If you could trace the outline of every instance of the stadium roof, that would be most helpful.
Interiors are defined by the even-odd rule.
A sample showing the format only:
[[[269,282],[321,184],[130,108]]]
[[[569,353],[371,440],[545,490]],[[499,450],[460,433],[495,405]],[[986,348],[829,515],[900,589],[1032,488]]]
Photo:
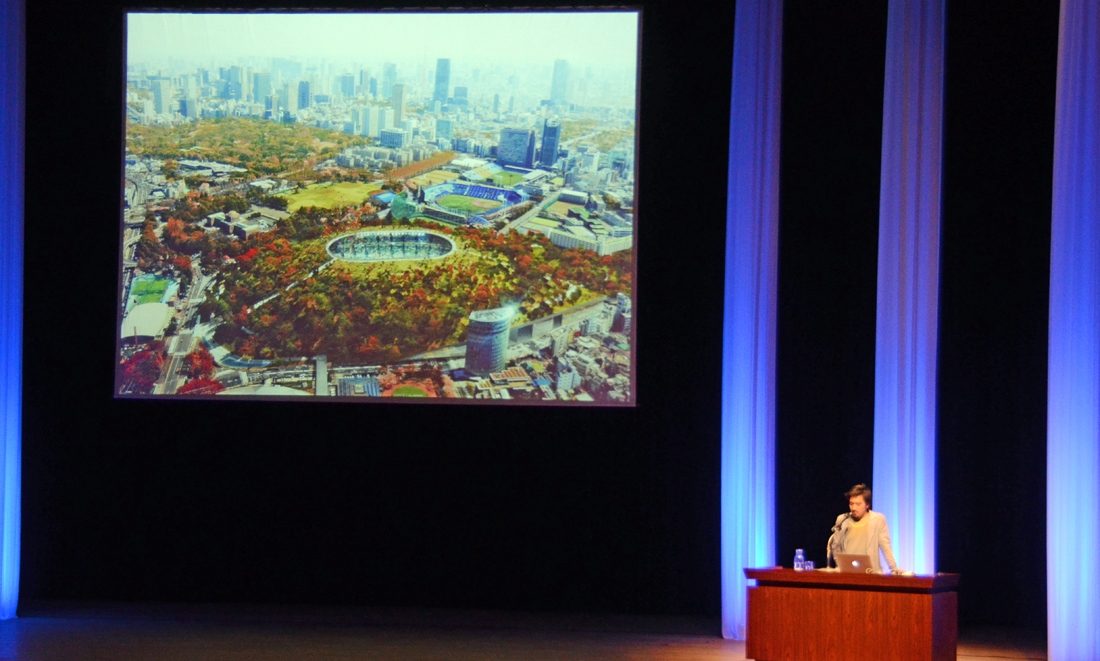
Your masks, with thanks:
[[[159,301],[135,305],[125,317],[121,330],[121,337],[125,338],[140,337],[156,338],[163,334],[170,321],[171,316],[169,306]]]
[[[272,383],[269,380],[262,384],[254,384],[226,389],[216,394],[220,395],[272,396],[308,396],[310,393],[300,390]]]
[[[501,321],[512,318],[515,314],[515,309],[510,307],[504,307],[495,309],[479,310],[472,312],[469,317],[471,321],[488,322],[492,322]]]

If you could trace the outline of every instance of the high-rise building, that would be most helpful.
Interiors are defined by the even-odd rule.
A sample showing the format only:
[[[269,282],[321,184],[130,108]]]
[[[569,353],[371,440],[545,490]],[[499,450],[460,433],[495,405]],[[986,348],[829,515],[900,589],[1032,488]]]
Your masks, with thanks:
[[[281,85],[278,94],[278,103],[280,108],[293,114],[297,112],[298,108],[298,100],[297,96],[289,83],[285,83]]]
[[[391,101],[393,107],[394,125],[400,129],[404,116],[405,92],[405,85],[400,83],[393,86]]]
[[[551,85],[550,96],[551,103],[555,105],[564,105],[568,102],[569,66],[566,60],[559,59],[554,62]]]
[[[310,107],[311,103],[311,98],[310,83],[306,80],[301,80],[298,85],[298,102],[297,104],[299,109],[304,109]]]
[[[174,109],[172,103],[174,95],[174,90],[169,80],[162,78],[151,80],[153,96],[154,111],[159,114],[172,111]]]
[[[453,138],[453,122],[451,119],[441,118],[437,118],[435,122],[435,135],[437,139],[445,139],[449,140]]]
[[[551,354],[556,357],[563,355],[566,351],[572,338],[573,331],[567,327],[560,327],[551,332]]]
[[[616,297],[616,306],[611,328],[615,331],[627,334],[631,333],[632,319],[632,302],[629,296],[624,293],[619,292]]]
[[[446,58],[441,58],[437,60],[435,72],[435,82],[432,100],[447,103],[450,86],[450,59]]]
[[[535,139],[535,131],[528,129],[506,128],[501,131],[497,154],[498,161],[504,165],[513,165],[526,168],[532,167],[534,159]]]
[[[355,79],[354,74],[346,73],[338,76],[336,80],[337,86],[337,92],[345,99],[352,99],[355,95]]]
[[[467,332],[465,370],[473,374],[483,376],[500,371],[506,366],[508,341],[511,322],[515,311],[509,307],[475,311],[470,314]]]
[[[251,89],[253,102],[262,102],[273,93],[271,78],[271,74],[266,72],[253,73]]]
[[[241,76],[241,85],[242,95],[240,98],[243,100],[253,100],[252,92],[253,78],[252,69],[249,67],[244,67]]]
[[[378,108],[377,123],[371,133],[375,136],[380,136],[382,130],[393,127],[392,120],[392,112],[390,108],[384,107]]]
[[[407,142],[407,132],[403,129],[382,129],[380,132],[380,143],[382,147],[397,148],[401,148],[405,146]]]
[[[383,64],[382,87],[382,97],[389,100],[392,96],[393,87],[396,83],[397,78],[396,63],[387,62]]]
[[[580,387],[582,382],[581,376],[576,370],[571,362],[567,358],[559,357],[557,361],[556,368],[558,377],[557,382],[557,387],[559,391],[571,391]]]
[[[190,119],[197,119],[200,113],[199,106],[199,102],[196,96],[191,95],[189,96],[185,96],[179,100],[179,111],[181,115]]]
[[[468,88],[464,86],[456,86],[454,89],[454,97],[451,101],[456,105],[466,107],[468,104]]]
[[[539,164],[545,167],[552,167],[557,160],[557,156],[560,145],[561,133],[561,125],[559,121],[555,119],[547,119],[544,123],[540,151]]]
[[[243,69],[239,66],[231,66],[225,72],[228,83],[227,88],[227,98],[231,99],[240,100],[244,98],[243,93],[245,87],[244,82]]]
[[[371,106],[366,106],[359,109],[359,135],[372,136],[377,134],[376,128],[378,123],[378,111],[377,107]]]

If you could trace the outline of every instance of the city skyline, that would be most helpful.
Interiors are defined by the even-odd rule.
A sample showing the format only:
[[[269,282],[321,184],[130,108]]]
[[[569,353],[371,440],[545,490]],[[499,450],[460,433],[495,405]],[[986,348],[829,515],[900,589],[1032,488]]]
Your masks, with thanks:
[[[130,14],[126,83],[126,139],[117,382],[119,395],[218,395],[458,399],[631,405],[633,401],[633,278],[638,12],[542,14]]]
[[[635,69],[639,19],[636,11],[607,12],[547,12],[377,13],[373,14],[323,13],[236,14],[130,13],[127,17],[127,59],[130,64],[156,65],[165,61],[213,59],[294,58],[340,62],[379,59],[434,64],[436,60],[468,53],[470,61],[488,62],[498,60],[521,66],[552,65],[555,60],[566,59],[574,66],[601,69]]]

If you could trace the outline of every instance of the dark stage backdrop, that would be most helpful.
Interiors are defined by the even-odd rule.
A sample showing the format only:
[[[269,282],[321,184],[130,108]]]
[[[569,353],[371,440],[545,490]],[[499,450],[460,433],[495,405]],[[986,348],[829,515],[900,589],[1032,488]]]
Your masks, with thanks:
[[[28,262],[23,605],[45,599],[88,599],[297,602],[459,607],[718,613],[718,410],[726,149],[733,10],[703,15],[670,2],[643,2],[639,223],[638,386],[638,408],[615,410],[264,402],[115,401],[111,395],[119,188],[122,14],[117,3],[65,22],[62,2],[33,3],[29,10]]]
[[[948,1],[946,62],[938,402],[937,569],[961,573],[960,623],[1045,627],[1045,444],[1047,295],[1058,2],[1030,2],[1011,12],[994,11],[987,3]],[[862,2],[823,6],[787,2],[785,25],[777,424],[777,561],[788,565],[797,546],[821,563],[832,518],[846,508],[843,492],[855,481],[872,481],[875,291],[882,96],[886,3]]]
[[[722,253],[732,9],[719,13],[685,10],[682,3],[643,1],[638,261],[638,408],[589,410],[248,402],[116,401],[112,398],[120,138],[121,14],[117,3],[62,22],[67,5],[52,0],[30,4],[29,13],[25,429],[22,604],[61,599],[314,603],[718,614],[718,487]],[[981,3],[949,2],[942,259],[938,567],[963,573],[960,619],[965,623],[1042,624],[1046,272],[1057,2],[1039,2],[997,14]],[[850,483],[871,479],[875,284],[885,7],[871,0],[821,8],[810,2],[787,2],[782,165],[777,437],[777,561],[787,564],[797,545],[821,561],[828,528]]]
[[[1046,507],[1046,470],[1047,338],[1055,83],[1057,66],[1058,2],[1025,3],[1012,12],[994,12],[983,2],[965,2],[951,8],[948,25],[943,231],[939,373],[938,563],[943,567],[963,569],[959,610],[975,623],[1046,627],[1045,577]]]

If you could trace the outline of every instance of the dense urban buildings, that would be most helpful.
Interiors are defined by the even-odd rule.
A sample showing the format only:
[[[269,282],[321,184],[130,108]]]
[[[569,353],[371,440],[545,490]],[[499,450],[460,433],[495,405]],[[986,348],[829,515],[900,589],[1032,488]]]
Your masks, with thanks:
[[[574,66],[561,56],[517,65],[511,58],[441,57],[426,61],[403,60],[399,48],[364,59],[179,53],[167,60],[141,59],[132,47],[127,67],[127,144],[119,321],[119,393],[137,395],[214,394],[456,398],[460,399],[629,403],[633,400],[633,280],[636,23],[632,29],[627,67]]]

